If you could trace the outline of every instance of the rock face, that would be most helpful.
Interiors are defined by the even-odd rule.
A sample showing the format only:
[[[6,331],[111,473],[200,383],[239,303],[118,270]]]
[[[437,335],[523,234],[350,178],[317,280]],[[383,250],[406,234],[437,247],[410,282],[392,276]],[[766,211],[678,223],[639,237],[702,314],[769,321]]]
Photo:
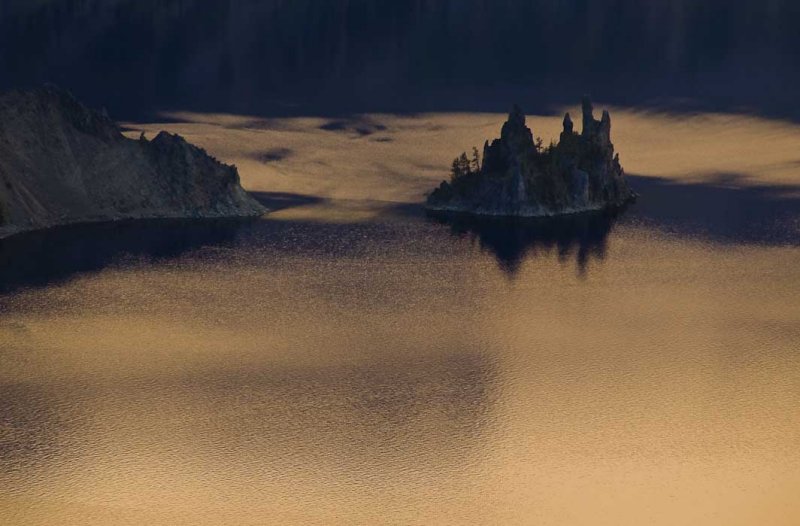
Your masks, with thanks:
[[[0,96],[0,237],[22,231],[69,223],[144,218],[181,218],[258,216],[267,211],[240,187],[237,169],[219,162],[179,136],[162,132],[150,142],[142,136],[138,141],[124,137],[115,123],[104,114],[86,108],[65,92],[52,87],[28,92],[11,92]]]
[[[559,142],[543,148],[540,142],[534,142],[532,132],[526,125],[525,116],[518,106],[514,106],[507,121],[502,127],[500,139],[485,143],[482,164],[455,161],[451,181],[442,183],[428,198],[427,207],[432,210],[465,212],[484,215],[515,216],[546,216],[619,207],[635,199],[635,194],[629,187],[610,138],[611,122],[608,112],[604,111],[599,121],[595,119],[591,102],[586,97],[583,102],[583,128],[581,134],[574,133],[572,118],[566,113]]]

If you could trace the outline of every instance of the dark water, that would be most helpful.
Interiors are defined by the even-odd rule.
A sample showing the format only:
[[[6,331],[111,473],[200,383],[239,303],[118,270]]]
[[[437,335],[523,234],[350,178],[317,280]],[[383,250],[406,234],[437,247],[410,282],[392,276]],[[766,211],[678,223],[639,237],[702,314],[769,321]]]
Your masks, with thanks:
[[[401,205],[389,211],[410,228],[421,228],[433,245],[472,242],[512,279],[527,259],[549,258],[553,253],[560,262],[574,264],[579,274],[586,272],[593,260],[601,261],[606,258],[609,239],[616,226],[641,227],[721,246],[797,247],[800,243],[800,187],[793,185],[742,185],[735,176],[721,176],[703,183],[682,182],[663,178],[627,175],[639,195],[638,202],[621,210],[577,214],[558,218],[482,218],[461,214],[426,213],[420,205]],[[395,222],[362,225],[242,220],[159,220],[70,226],[20,235],[0,240],[0,292],[9,293],[21,288],[58,284],[82,273],[102,271],[105,267],[129,264],[155,264],[211,247],[233,251],[263,244],[280,247],[312,257],[314,253],[358,257],[366,250],[361,239],[396,239]],[[256,192],[254,196],[272,211],[312,204],[319,201],[304,195],[275,192]],[[334,246],[327,245],[333,239],[338,240]]]
[[[791,85],[797,85],[800,68],[800,7],[794,0],[661,0],[646,2],[631,0],[512,0],[497,3],[485,0],[394,0],[382,3],[372,0],[233,1],[227,0],[4,0],[0,5],[0,87],[7,88],[54,82],[74,91],[79,97],[124,119],[146,118],[155,110],[233,111],[248,114],[276,115],[429,110],[505,111],[511,99],[536,112],[576,101],[585,91],[604,101],[623,106],[656,107],[674,111],[742,110],[794,120],[800,118]]]
[[[105,267],[131,264],[156,264],[204,249],[236,250],[260,244],[274,245],[310,256],[329,253],[358,257],[368,248],[361,246],[363,237],[389,239],[398,235],[387,225],[354,226],[350,225],[322,225],[276,221],[164,221],[152,221],[71,226],[20,235],[0,241],[0,291],[10,293],[22,288],[52,285],[67,281],[77,275],[102,271]],[[532,254],[556,252],[561,261],[573,260],[583,272],[591,259],[604,257],[606,241],[619,213],[593,213],[558,219],[476,219],[469,216],[433,214],[427,216],[420,207],[413,210],[414,225],[430,231],[434,223],[450,227],[433,230],[441,242],[450,243],[447,232],[455,239],[473,240],[510,276],[514,276],[525,258]],[[332,239],[340,240],[333,247],[326,244]]]
[[[560,222],[507,223],[445,222],[414,211],[356,224],[269,220],[241,223],[144,223],[74,227],[3,240],[0,329],[0,516],[5,524],[530,524],[533,516],[541,524],[794,524],[798,519],[800,405],[798,236],[791,223],[770,220],[756,243],[751,229],[714,219],[722,212],[664,214],[658,206],[658,185],[622,216],[587,215]],[[757,190],[737,202],[769,219],[769,193]],[[797,202],[784,198],[776,218],[790,210],[798,218]],[[291,195],[274,197],[289,206]]]
[[[417,184],[413,154],[392,179],[379,155],[402,157],[397,152],[355,146],[370,133],[357,118],[327,119],[319,130],[332,134],[356,122],[353,137],[332,144],[301,128],[257,129],[247,136],[262,165],[241,172],[256,189],[291,191],[256,194],[276,213],[261,220],[241,222],[148,222],[68,227],[0,239],[0,525],[227,525],[293,524],[792,525],[800,523],[800,300],[800,190],[793,175],[792,128],[731,119],[745,131],[686,122],[646,127],[655,136],[637,137],[648,116],[616,120],[620,148],[647,176],[629,175],[640,200],[623,213],[525,221],[430,217],[414,204],[389,204],[372,219],[342,222],[334,200],[312,188],[364,182],[369,199],[392,199],[390,184]],[[505,110],[512,99],[534,112],[576,100],[584,91],[621,106],[672,111],[742,110],[797,121],[798,3],[790,1],[418,1],[8,0],[0,2],[0,87],[16,87],[54,81],[121,118],[144,119],[161,110],[231,111],[254,117],[345,114],[356,111]],[[325,181],[303,171],[349,148],[357,155],[375,155],[376,168],[352,168],[343,155]],[[209,124],[196,138],[220,138],[221,158],[243,154],[238,132]],[[665,156],[646,156],[671,134],[686,134]],[[392,123],[399,148],[417,148],[418,128],[402,136]],[[681,154],[704,162],[701,174],[683,174]],[[324,211],[303,220],[281,213],[316,205]],[[735,162],[707,160],[736,150]],[[445,134],[472,125],[454,119]]]

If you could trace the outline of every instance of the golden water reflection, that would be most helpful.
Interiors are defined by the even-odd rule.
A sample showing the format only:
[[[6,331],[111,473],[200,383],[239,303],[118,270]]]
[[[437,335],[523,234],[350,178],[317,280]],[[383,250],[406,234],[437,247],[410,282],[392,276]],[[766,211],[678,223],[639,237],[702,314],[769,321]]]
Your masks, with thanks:
[[[3,298],[0,453],[3,514],[14,524],[338,524],[363,523],[446,524],[791,524],[800,518],[794,499],[800,487],[800,391],[797,247],[718,246],[622,224],[608,240],[608,257],[594,262],[583,275],[555,254],[525,259],[512,280],[488,253],[436,223],[409,219],[347,227],[264,222],[239,244],[204,247],[160,262],[132,259],[46,287],[25,288]],[[293,237],[316,240],[313,244],[291,243]]]
[[[330,126],[321,118],[257,119],[249,116],[174,114],[172,123],[131,127],[181,133],[219,158],[238,164],[245,186],[278,211],[250,225],[82,228],[0,243],[0,523],[16,525],[506,524],[573,525],[794,525],[800,523],[800,261],[800,195],[797,184],[797,125],[732,115],[675,116],[613,110],[615,145],[642,199],[619,219],[547,233],[466,228],[429,221],[413,207],[441,178],[452,154],[495,135],[505,116],[488,114],[376,115],[381,141]],[[560,115],[530,119],[537,135],[554,138],[560,129]]]

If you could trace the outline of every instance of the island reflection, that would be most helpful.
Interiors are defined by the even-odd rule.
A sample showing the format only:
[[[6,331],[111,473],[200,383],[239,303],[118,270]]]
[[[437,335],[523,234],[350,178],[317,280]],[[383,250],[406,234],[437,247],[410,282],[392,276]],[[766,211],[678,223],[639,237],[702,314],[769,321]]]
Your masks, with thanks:
[[[480,248],[495,257],[500,268],[510,277],[515,276],[526,257],[535,257],[556,250],[559,261],[564,262],[574,257],[579,275],[585,276],[590,260],[603,260],[606,255],[607,239],[623,210],[607,210],[554,217],[541,217],[533,218],[478,216],[467,214],[430,211],[426,213],[432,221],[449,226],[452,235],[459,237],[469,237],[479,243]]]

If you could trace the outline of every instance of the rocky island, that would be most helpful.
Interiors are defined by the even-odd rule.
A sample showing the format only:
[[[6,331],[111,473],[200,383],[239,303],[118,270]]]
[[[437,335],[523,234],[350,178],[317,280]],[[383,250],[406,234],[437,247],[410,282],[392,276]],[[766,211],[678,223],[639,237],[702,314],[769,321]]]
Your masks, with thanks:
[[[267,211],[241,187],[237,168],[221,163],[179,136],[162,132],[152,140],[127,138],[106,114],[86,108],[67,92],[53,86],[26,92],[15,91],[0,95],[0,238],[17,232],[73,223],[148,218],[205,218],[258,216]]]
[[[463,212],[480,215],[534,217],[559,215],[586,211],[618,208],[635,199],[636,195],[629,186],[610,138],[611,124],[609,113],[604,111],[600,120],[595,119],[591,100],[583,98],[583,132],[575,133],[569,112],[565,116],[559,142],[543,147],[541,139],[535,141],[521,109],[515,105],[502,128],[500,138],[484,145],[482,160],[476,147],[470,160],[465,152],[453,162],[450,182],[445,181],[428,196],[427,208],[434,211]]]

